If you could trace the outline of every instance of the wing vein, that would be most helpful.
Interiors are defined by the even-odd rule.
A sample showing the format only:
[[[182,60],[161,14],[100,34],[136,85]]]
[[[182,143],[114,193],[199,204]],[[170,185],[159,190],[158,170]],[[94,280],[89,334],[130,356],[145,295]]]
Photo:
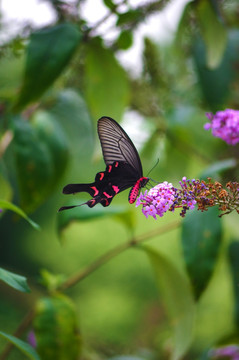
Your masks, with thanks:
[[[131,165],[139,179],[142,175],[142,165],[137,151],[133,143],[129,137],[119,124],[113,119],[109,117],[103,117],[98,120],[98,132],[101,144],[104,160],[106,165],[110,165],[115,161],[121,161]]]

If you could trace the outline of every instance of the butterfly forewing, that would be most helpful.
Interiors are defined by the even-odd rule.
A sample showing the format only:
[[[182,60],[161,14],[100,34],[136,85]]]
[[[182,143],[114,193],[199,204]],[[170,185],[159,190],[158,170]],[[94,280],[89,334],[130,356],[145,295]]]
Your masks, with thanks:
[[[134,145],[129,137],[123,129],[119,125],[116,121],[109,117],[103,117],[98,120],[98,132],[100,140],[104,158],[106,165],[112,164],[114,161],[125,162],[132,166],[135,171],[135,176],[139,179],[142,175],[142,167],[140,159],[137,151]]]

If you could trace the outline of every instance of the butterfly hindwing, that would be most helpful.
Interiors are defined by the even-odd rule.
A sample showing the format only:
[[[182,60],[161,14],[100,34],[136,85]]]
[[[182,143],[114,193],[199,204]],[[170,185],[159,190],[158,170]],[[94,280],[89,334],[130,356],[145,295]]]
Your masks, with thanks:
[[[95,182],[87,184],[70,184],[66,185],[63,189],[63,194],[73,194],[81,192],[86,192],[92,196],[93,200],[85,203],[90,207],[94,207],[97,203],[101,203],[104,206],[108,206],[111,202],[116,194],[122,191],[131,186],[135,183],[136,179],[135,177],[130,183],[128,178],[132,178],[133,174],[131,166],[125,163],[114,162],[112,165],[108,165],[104,171],[97,173],[95,178]],[[60,209],[65,211],[65,208],[72,208],[70,207],[64,207]]]

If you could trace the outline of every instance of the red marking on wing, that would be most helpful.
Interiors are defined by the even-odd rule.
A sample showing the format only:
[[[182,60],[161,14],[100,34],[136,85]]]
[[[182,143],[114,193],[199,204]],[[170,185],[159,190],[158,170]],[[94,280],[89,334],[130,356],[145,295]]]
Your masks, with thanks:
[[[108,172],[110,173],[112,169],[112,165],[109,165]]]
[[[116,194],[121,190],[119,189],[118,186],[113,185],[112,187]]]
[[[92,208],[95,204],[96,200],[94,199],[92,199],[87,202],[87,203],[90,208]]]
[[[115,167],[118,167],[119,163],[120,162],[115,162]]]
[[[108,198],[112,198],[112,196],[105,192],[102,193]]]
[[[94,196],[93,194],[94,197],[98,195],[99,191],[95,186],[90,187],[95,191]]]
[[[104,172],[100,172],[99,175],[100,173],[100,180],[99,178],[100,182],[104,177]]]

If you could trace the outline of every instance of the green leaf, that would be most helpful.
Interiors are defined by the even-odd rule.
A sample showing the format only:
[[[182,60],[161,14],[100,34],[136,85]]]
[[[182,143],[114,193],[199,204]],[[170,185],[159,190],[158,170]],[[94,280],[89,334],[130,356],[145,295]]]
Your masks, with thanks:
[[[130,231],[133,231],[136,225],[136,219],[135,212],[133,209],[133,208],[128,209],[128,205],[122,208],[122,212],[114,215],[115,219],[117,219],[123,223]]]
[[[162,93],[163,96],[168,89],[168,84],[167,77],[165,73],[165,69],[160,56],[158,45],[153,42],[150,38],[146,37],[145,36],[144,40],[143,65],[144,77],[156,91],[158,94],[158,99]]]
[[[51,159],[46,144],[40,140],[36,131],[29,122],[25,121],[20,118],[16,118],[14,124],[14,141],[13,141],[16,164],[17,178],[19,186],[20,198],[21,207],[27,212],[30,212],[36,209],[44,200],[48,194],[48,189],[47,185],[52,175]]]
[[[77,180],[78,176],[82,175],[82,170],[80,165],[83,160],[88,164],[93,152],[94,146],[94,131],[92,121],[88,109],[84,100],[79,94],[71,89],[67,89],[60,92],[55,101],[52,107],[49,111],[59,123],[69,141],[68,142],[70,153],[71,169],[68,168],[69,182],[72,182],[72,176],[74,175]],[[87,169],[85,169],[86,173],[87,176]]]
[[[47,270],[46,269],[42,269],[40,272],[41,276],[40,282],[46,289],[47,287],[48,292],[51,293],[57,290],[60,286],[66,279],[66,276],[61,274],[53,274]]]
[[[228,41],[227,46],[225,50],[224,55],[220,64],[217,68],[212,69],[208,69],[207,65],[206,54],[206,49],[204,44],[200,38],[195,39],[194,46],[194,59],[196,64],[196,68],[199,81],[204,96],[207,102],[213,111],[219,110],[230,94],[233,90],[232,84],[238,76],[238,70],[235,64],[238,60],[238,54],[237,50],[239,35],[239,30],[232,30],[228,32]]]
[[[0,268],[0,280],[1,280],[6,283],[10,286],[17,290],[24,292],[30,292],[30,290],[27,284],[27,281],[25,277],[19,275],[6,270],[2,268]]]
[[[68,141],[63,130],[57,121],[49,112],[40,110],[35,112],[32,118],[31,122],[35,130],[38,137],[42,142],[46,144],[51,162],[52,174],[48,184],[44,184],[44,186],[48,186],[49,192],[54,189],[59,180],[64,173],[68,162],[69,154],[69,146]]]
[[[188,24],[191,18],[191,15],[194,11],[195,4],[192,2],[186,2],[182,10],[181,15],[176,31],[174,39],[174,45],[182,50],[182,45],[185,37],[185,33],[187,33],[188,29]]]
[[[222,172],[223,173],[225,171],[236,168],[237,164],[236,160],[233,158],[229,159],[227,159],[220,161],[216,162],[211,165],[200,174],[200,179],[205,179],[208,177],[218,178]]]
[[[129,90],[127,77],[125,72],[115,58],[112,51],[104,47],[98,39],[93,39],[86,45],[86,58],[85,62],[86,66],[85,70],[86,72],[86,76],[85,93],[87,102],[89,106],[92,117],[96,120],[102,116],[110,116],[118,120],[120,120],[129,101]]]
[[[40,230],[40,226],[28,217],[24,211],[17,206],[13,204],[10,202],[4,200],[0,200],[0,208],[1,208],[5,209],[10,210],[16,213],[22,217],[27,221],[29,222],[31,226],[35,228],[36,230]]]
[[[106,7],[107,6],[110,10],[114,10],[116,7],[116,6],[112,0],[103,0],[103,1]]]
[[[0,199],[1,199],[9,201],[12,199],[13,192],[10,184],[0,172]],[[0,166],[1,168],[1,164]],[[3,172],[4,174],[4,171]]]
[[[225,27],[217,16],[212,6],[208,0],[204,0],[199,2],[197,7],[202,36],[205,42],[206,46],[206,59],[207,65],[209,69],[213,69],[217,68],[220,64],[222,60],[225,50],[227,43],[227,33]]]
[[[118,14],[118,19],[116,25],[119,26],[123,26],[127,25],[129,26],[132,24],[139,22],[143,15],[142,11],[139,9],[133,9],[135,10],[130,10],[124,13],[122,13]]]
[[[207,212],[201,212],[197,210],[190,211],[183,220],[182,229],[182,241],[184,258],[196,300],[198,299],[205,289],[213,273],[217,261],[222,238],[222,229],[221,220],[218,215],[218,209],[214,208],[210,208]]]
[[[229,261],[232,275],[233,287],[235,299],[235,323],[237,327],[238,332],[239,330],[239,286],[238,288],[239,280],[239,242],[237,241],[233,241],[230,245],[228,249]]]
[[[0,331],[0,336],[9,341],[14,345],[23,353],[30,359],[35,360],[41,360],[39,356],[33,348],[33,347],[19,339],[13,336]]]
[[[13,56],[12,54],[9,56],[1,56],[0,61],[0,85],[1,83],[0,91],[0,95],[1,99],[10,99],[14,98],[19,91],[19,88],[21,84],[21,81],[24,68],[24,62],[25,58],[22,56]]]
[[[38,99],[57,78],[68,64],[72,57],[75,50],[78,45],[81,38],[81,34],[76,26],[70,23],[64,23],[32,33],[29,44],[27,49],[25,73],[22,86],[16,106],[17,110],[21,109],[29,103]]]
[[[133,42],[133,33],[129,31],[125,30],[121,32],[115,43],[118,49],[126,50],[130,48],[132,46]]]
[[[40,355],[41,359],[48,360],[76,360],[80,358],[81,344],[81,339],[78,332],[77,317],[75,307],[71,299],[61,294],[57,294],[53,296],[40,299],[36,306],[34,324],[34,332],[36,337],[37,349]]]
[[[50,194],[56,189],[56,184],[60,179],[65,169],[69,155],[67,142],[64,133],[54,118],[48,112],[37,112],[34,117],[32,123],[25,121],[19,117],[14,119],[14,139],[13,143],[16,162],[16,166],[19,188],[21,205],[26,212],[32,212],[41,204],[45,201]]]
[[[142,249],[146,252],[148,256],[156,277],[156,282],[158,286],[163,303],[170,319],[173,334],[173,343],[170,360],[181,360],[186,353],[193,339],[193,330],[195,314],[195,306],[189,283],[187,279],[176,267],[171,261],[158,251],[148,246],[142,246]]]
[[[108,216],[115,216],[119,218],[128,228],[132,229],[134,226],[134,218],[132,215],[132,210],[128,210],[128,206],[122,206],[112,205],[105,208],[101,206],[97,206],[90,208],[85,205],[78,207],[68,210],[59,212],[58,217],[57,226],[59,233],[73,221],[83,221],[92,220],[103,217]],[[70,201],[66,204],[73,205],[77,205],[85,202],[86,201],[78,198]]]
[[[212,157],[215,153],[218,154],[218,150],[216,147],[218,143],[218,139],[212,137],[209,131],[205,131],[202,125],[202,120],[205,118],[206,123],[205,111],[201,111],[197,108],[189,105],[182,104],[169,111],[166,115],[168,127],[167,132],[167,141],[171,148],[167,150],[169,157],[178,157],[177,153],[180,153],[184,155],[185,160],[178,163],[175,162],[175,166],[179,166],[184,166],[184,162],[188,163],[188,154],[191,153],[195,155],[206,159]],[[180,168],[178,167],[178,170],[181,174],[188,171],[187,168],[180,170]],[[199,146],[195,147],[194,144],[200,144],[203,143],[203,146]],[[212,140],[215,145],[213,148],[212,144]],[[192,118],[195,120],[192,122]],[[174,166],[172,162],[172,167]]]

